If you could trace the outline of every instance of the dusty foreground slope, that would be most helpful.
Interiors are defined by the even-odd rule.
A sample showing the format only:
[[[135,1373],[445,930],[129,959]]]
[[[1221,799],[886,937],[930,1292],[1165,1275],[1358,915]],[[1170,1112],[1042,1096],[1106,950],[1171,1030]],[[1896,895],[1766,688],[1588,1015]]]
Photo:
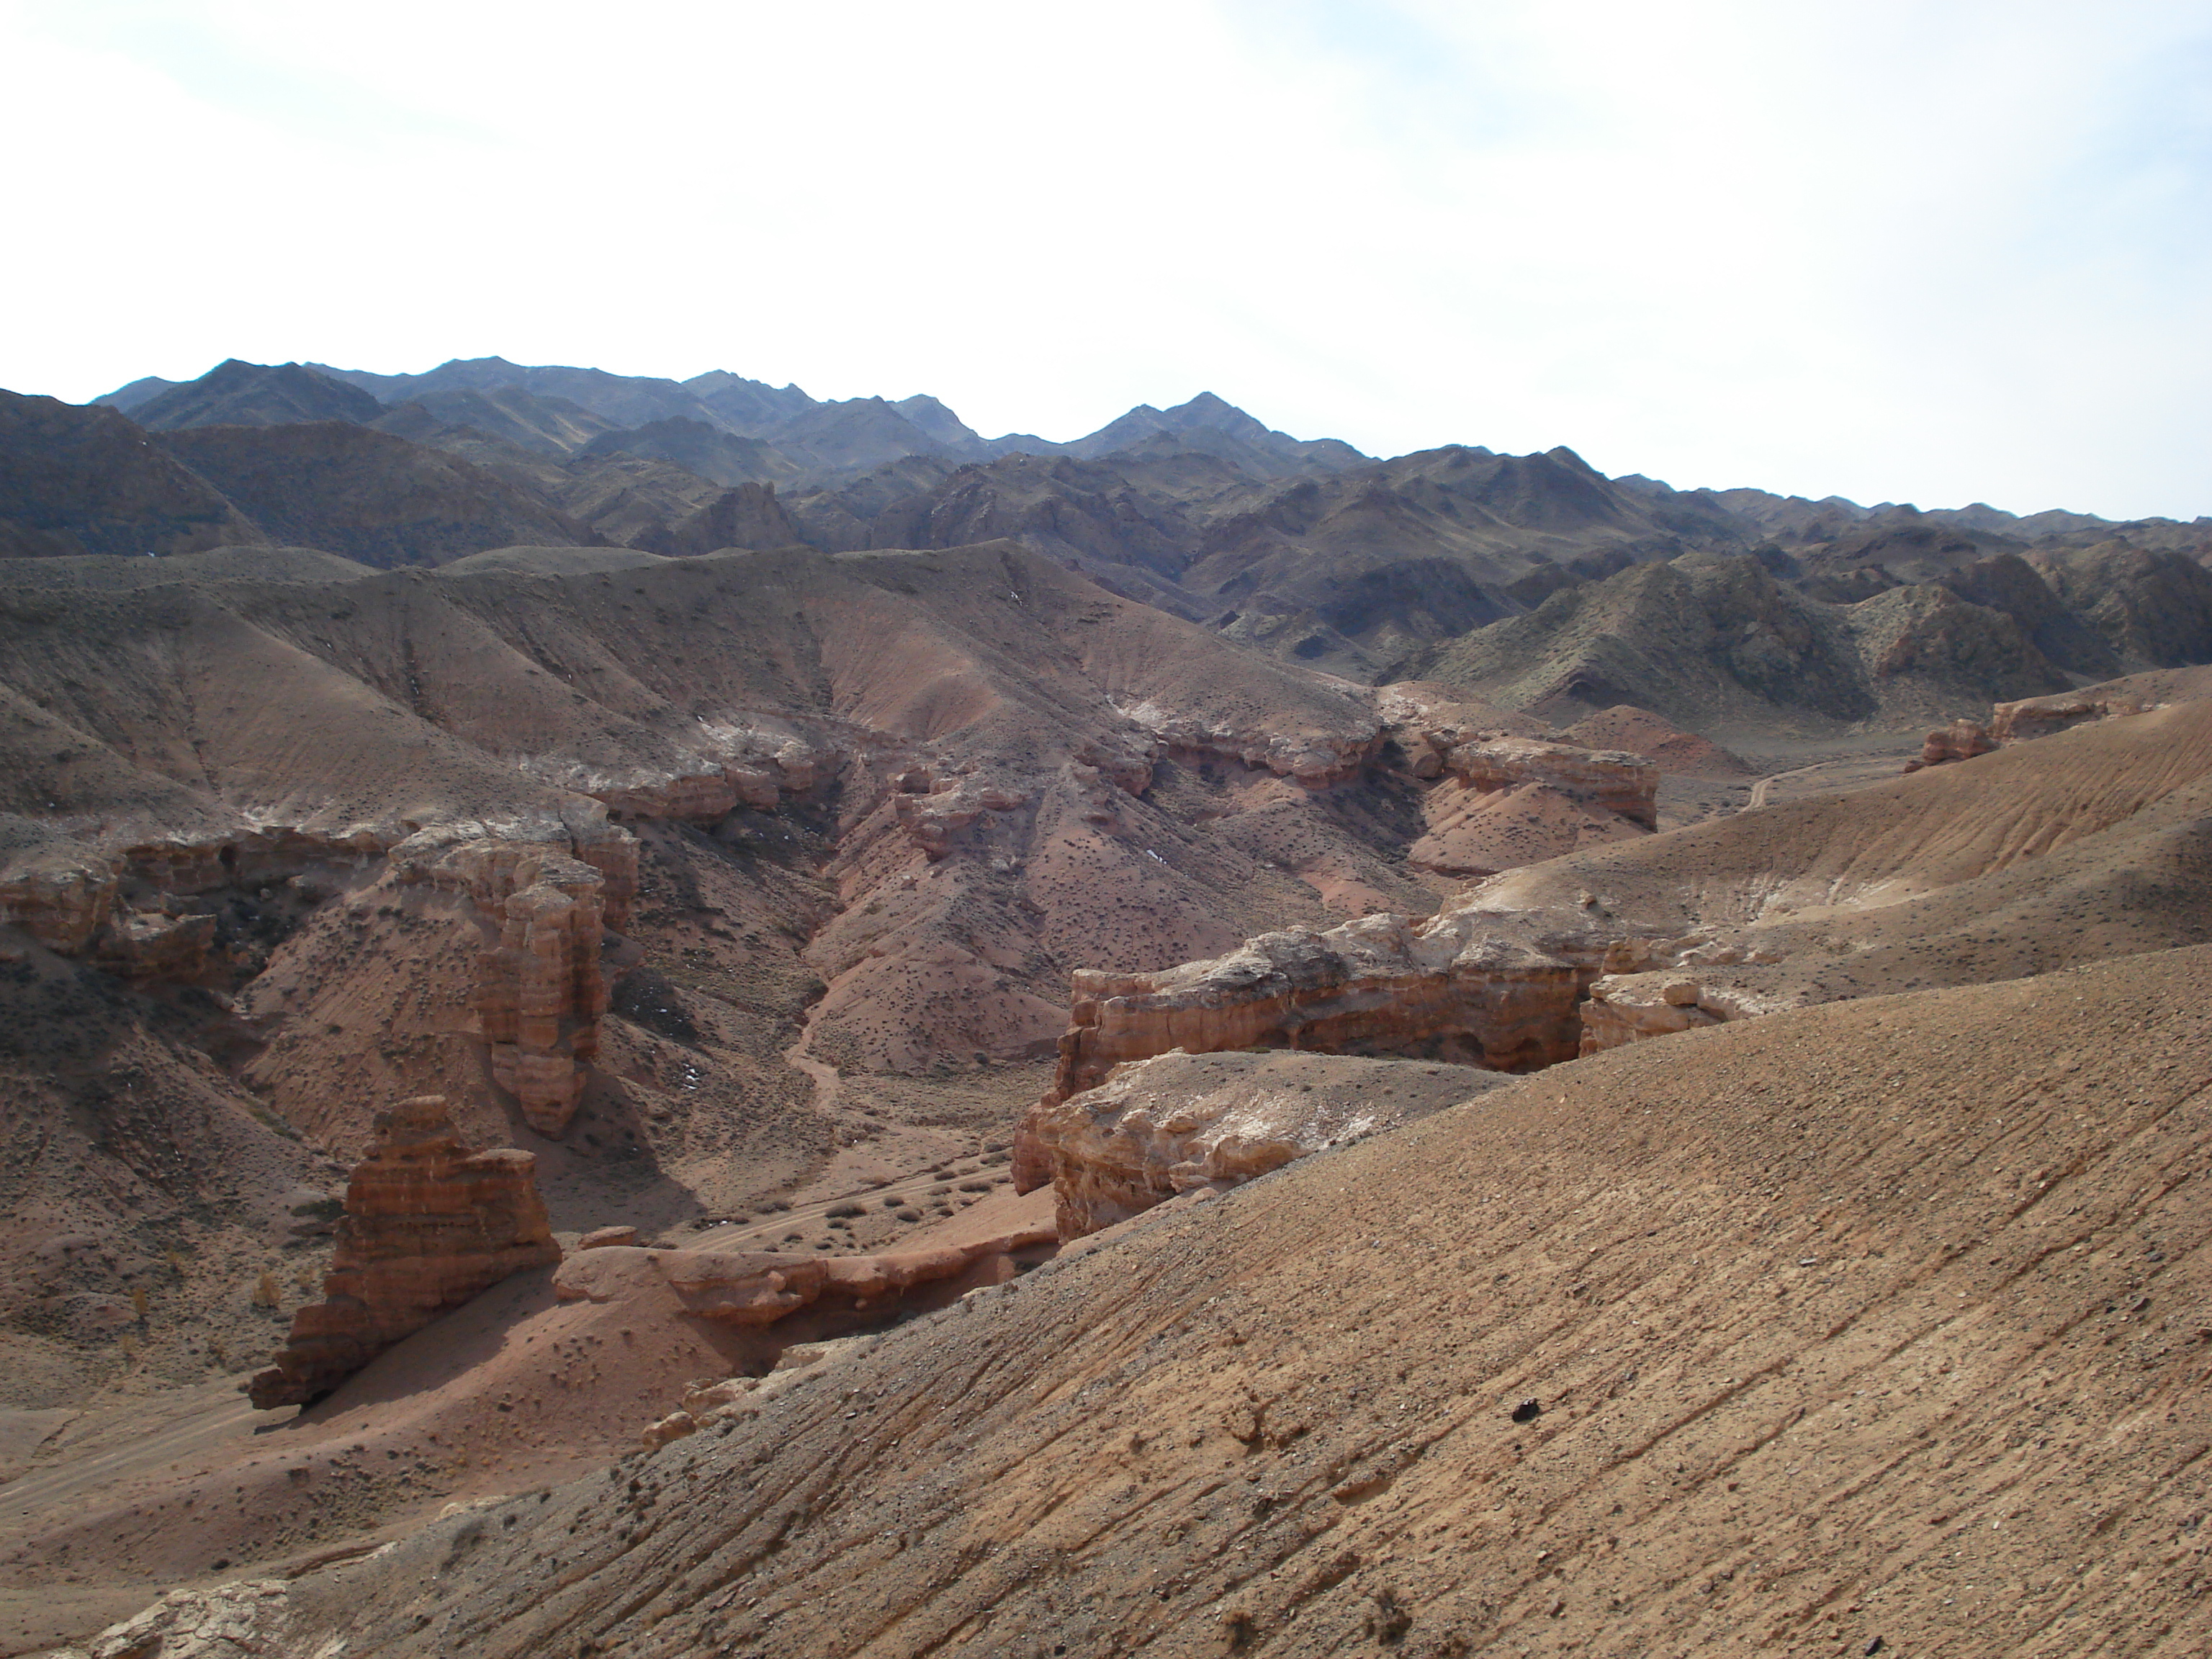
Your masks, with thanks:
[[[2014,981],[1814,1007],[1607,1053],[1519,1081],[1393,1134],[1296,1164],[1219,1200],[1155,1212],[1123,1237],[915,1324],[744,1421],[582,1482],[440,1522],[382,1556],[228,1595],[240,1630],[280,1654],[1036,1654],[1401,1652],[2197,1654],[2212,1637],[2205,1454],[2212,1435],[2204,1154],[2212,1134],[2212,948],[2189,948]],[[203,1601],[155,1615],[173,1625],[209,1613]]]

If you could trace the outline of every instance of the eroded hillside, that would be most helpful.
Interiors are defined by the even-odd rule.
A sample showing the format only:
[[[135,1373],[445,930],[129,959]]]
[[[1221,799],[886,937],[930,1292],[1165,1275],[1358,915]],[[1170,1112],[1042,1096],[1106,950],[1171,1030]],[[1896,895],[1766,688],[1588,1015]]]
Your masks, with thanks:
[[[1983,1654],[2195,1653],[2205,1644],[2206,1224],[2208,953],[2200,949],[2142,956],[2035,979],[1804,1010],[1586,1060],[1193,1207],[1154,1212],[1122,1238],[913,1325],[745,1418],[593,1479],[445,1519],[374,1559],[228,1594],[241,1629],[285,1654],[343,1635],[347,1654],[1085,1652],[1716,1652],[1739,1649]]]

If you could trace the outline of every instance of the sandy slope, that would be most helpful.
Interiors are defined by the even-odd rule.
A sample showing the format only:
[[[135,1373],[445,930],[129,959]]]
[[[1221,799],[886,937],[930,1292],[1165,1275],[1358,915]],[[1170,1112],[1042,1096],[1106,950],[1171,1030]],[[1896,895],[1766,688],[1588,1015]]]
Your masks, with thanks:
[[[2212,1636],[2203,1469],[2212,1365],[2212,1213],[2199,1191],[2212,1123],[2206,1044],[2212,949],[2130,958],[2045,978],[1815,1009],[1620,1050],[1516,1083],[1395,1134],[1316,1158],[915,1325],[739,1425],[550,1494],[428,1528],[380,1559],[300,1578],[256,1614],[276,1652],[301,1654],[343,1628],[349,1654],[973,1654],[1403,1651],[1778,1652],[2197,1653]]]

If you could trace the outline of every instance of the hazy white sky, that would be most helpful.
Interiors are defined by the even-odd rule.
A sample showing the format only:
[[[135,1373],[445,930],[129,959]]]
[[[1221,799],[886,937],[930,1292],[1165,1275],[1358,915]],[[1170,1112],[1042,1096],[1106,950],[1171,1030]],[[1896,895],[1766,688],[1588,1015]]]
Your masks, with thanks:
[[[1212,390],[1298,436],[1337,435],[1379,454],[1461,441],[1518,451],[1568,443],[1607,471],[1881,500],[2192,517],[2212,507],[2212,5],[2194,0],[1395,0],[848,1],[813,8],[738,0],[384,0],[374,6],[275,0],[0,0],[2,386],[82,400],[145,373],[188,379],[228,356],[400,371],[479,354],[681,377],[719,367],[830,397],[933,392],[980,429],[1075,437],[1130,406]]]

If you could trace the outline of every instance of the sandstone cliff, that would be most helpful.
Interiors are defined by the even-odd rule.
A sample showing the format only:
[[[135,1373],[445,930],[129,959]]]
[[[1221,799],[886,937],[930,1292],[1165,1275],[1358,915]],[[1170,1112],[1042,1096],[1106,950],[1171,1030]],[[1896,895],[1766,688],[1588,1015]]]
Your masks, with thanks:
[[[1074,973],[1071,1029],[1061,1038],[1054,1093],[1061,1099],[1101,1083],[1115,1065],[1181,1048],[1190,1053],[1279,1047],[1322,1053],[1419,1056],[1505,1071],[1530,1070],[1574,1056],[1581,1034],[1575,1004],[1601,969],[1619,930],[1601,919],[1569,914],[1509,914],[1461,908],[1420,921],[1390,915],[1365,917],[1325,933],[1300,929],[1260,935],[1227,956],[1148,974]]]
[[[351,1174],[324,1301],[299,1310],[289,1340],[271,1367],[252,1378],[249,1392],[257,1409],[313,1401],[394,1343],[519,1270],[556,1262],[562,1258],[534,1182],[535,1157],[514,1148],[472,1152],[460,1141],[441,1097],[407,1101],[377,1119],[375,1149]]]

